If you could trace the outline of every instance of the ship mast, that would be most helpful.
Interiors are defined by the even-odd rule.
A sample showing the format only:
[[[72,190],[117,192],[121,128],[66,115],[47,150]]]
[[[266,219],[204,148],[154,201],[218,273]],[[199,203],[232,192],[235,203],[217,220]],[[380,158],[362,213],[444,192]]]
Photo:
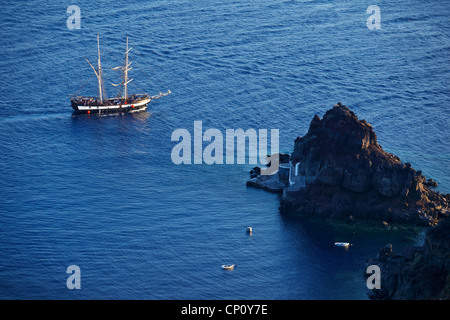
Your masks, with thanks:
[[[123,77],[122,75],[123,80],[121,83],[117,84],[111,84],[114,86],[124,85],[124,96],[126,102],[128,95],[127,84],[134,80],[128,78],[128,73],[132,68],[131,66],[130,68],[131,62],[129,62],[129,58],[128,54],[129,52],[132,48],[130,47],[129,49],[128,44],[128,35],[127,37],[126,46],[125,59],[125,63],[123,67],[116,67],[112,69],[115,70],[122,70],[123,72]]]
[[[132,69],[131,67],[128,67],[132,64],[128,62],[128,55],[129,51],[133,48],[128,48],[128,35],[127,37],[127,48],[125,56],[126,56],[125,59],[124,78],[124,91],[125,99],[127,99],[127,84],[133,80],[133,79],[128,80],[128,71]]]
[[[103,93],[102,95],[103,90],[102,85],[103,85],[102,80],[102,72],[100,54],[99,38],[99,34],[97,34],[98,50],[98,74],[99,92],[99,98],[101,103],[103,103]]]
[[[100,102],[103,103],[103,87],[102,72],[100,55],[99,36],[99,34],[97,34],[98,50],[98,69],[96,70],[92,64],[91,64],[87,58],[85,58],[89,64],[92,68],[97,77],[98,81],[98,85],[99,97]]]

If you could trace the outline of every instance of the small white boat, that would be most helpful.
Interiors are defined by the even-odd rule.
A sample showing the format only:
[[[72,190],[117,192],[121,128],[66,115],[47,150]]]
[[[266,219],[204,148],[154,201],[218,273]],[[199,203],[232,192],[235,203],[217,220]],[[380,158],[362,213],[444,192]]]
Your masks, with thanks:
[[[247,227],[246,230],[246,232],[251,234],[252,232],[252,227]]]
[[[235,266],[234,264],[230,265],[224,265],[220,266],[223,268],[221,269],[228,270],[233,270]]]
[[[346,247],[350,246],[350,243],[348,242],[335,242],[334,245],[337,246],[342,247]]]

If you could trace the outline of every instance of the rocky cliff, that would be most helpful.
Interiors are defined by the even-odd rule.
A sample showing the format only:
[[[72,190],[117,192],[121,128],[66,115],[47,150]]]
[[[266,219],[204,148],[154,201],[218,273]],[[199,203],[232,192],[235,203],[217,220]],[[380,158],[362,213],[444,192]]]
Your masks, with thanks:
[[[322,119],[316,115],[313,119],[306,135],[295,140],[291,160],[294,166],[298,162],[299,174],[303,176],[307,186],[299,190],[291,191],[287,187],[281,201],[280,212],[311,214],[325,217],[381,220],[387,222],[404,222],[422,225],[434,225],[440,219],[449,215],[448,201],[450,197],[435,191],[430,187],[436,184],[431,179],[427,180],[422,172],[414,170],[409,163],[404,163],[396,156],[383,150],[377,141],[377,137],[371,125],[364,120],[360,120],[348,107],[339,103],[326,112]]]
[[[444,219],[435,227],[428,229],[423,246],[419,247],[408,247],[403,249],[401,253],[394,253],[392,245],[388,245],[381,249],[377,257],[367,261],[367,265],[379,265],[381,273],[380,276],[381,284],[381,289],[372,289],[369,294],[369,298],[373,299],[394,300],[411,300],[450,299],[450,219]]]
[[[364,120],[360,120],[348,107],[338,103],[321,118],[316,115],[313,119],[306,135],[295,140],[293,153],[281,162],[292,162],[288,181],[281,179],[282,175],[270,177],[263,177],[254,169],[247,185],[283,193],[280,208],[281,213],[305,214],[342,219],[382,221],[385,226],[392,222],[408,223],[429,226],[423,246],[406,248],[400,253],[395,253],[391,244],[381,248],[377,257],[367,261],[367,265],[378,265],[381,270],[381,289],[373,289],[368,296],[372,299],[450,299],[450,217],[449,208],[450,194],[443,195],[433,189],[437,184],[431,179],[426,179],[422,173],[412,168],[411,164],[402,162],[397,156],[387,152],[378,144],[376,135],[371,125]],[[292,178],[292,171],[297,174]]]

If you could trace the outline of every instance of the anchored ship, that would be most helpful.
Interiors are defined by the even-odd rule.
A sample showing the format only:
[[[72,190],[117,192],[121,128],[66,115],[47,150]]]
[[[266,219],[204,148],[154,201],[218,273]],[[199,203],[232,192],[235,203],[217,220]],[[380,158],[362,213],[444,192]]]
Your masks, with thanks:
[[[103,71],[101,64],[100,53],[100,45],[99,34],[97,35],[98,53],[98,63],[96,68],[85,58],[93,70],[98,80],[98,97],[73,95],[70,99],[72,107],[75,113],[91,114],[122,113],[137,112],[146,110],[149,103],[153,100],[166,96],[172,92],[169,90],[165,93],[159,93],[159,95],[154,96],[150,96],[146,93],[138,94],[128,94],[128,85],[133,79],[128,78],[128,72],[132,69],[131,64],[129,61],[129,53],[132,48],[128,46],[128,36],[127,36],[125,56],[125,61],[123,66],[112,68],[114,70],[122,71],[122,81],[118,84],[111,84],[116,87],[122,87],[123,89],[117,97],[111,98],[106,97],[104,84],[102,75]]]

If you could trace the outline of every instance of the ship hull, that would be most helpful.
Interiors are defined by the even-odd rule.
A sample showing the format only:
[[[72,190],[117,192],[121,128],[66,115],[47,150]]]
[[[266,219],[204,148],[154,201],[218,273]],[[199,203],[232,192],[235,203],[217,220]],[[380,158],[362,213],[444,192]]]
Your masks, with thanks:
[[[75,101],[71,102],[74,113],[79,114],[98,114],[121,113],[131,113],[145,111],[147,107],[151,100],[151,98],[136,102],[125,104],[115,104],[99,105],[84,103],[79,103]]]

